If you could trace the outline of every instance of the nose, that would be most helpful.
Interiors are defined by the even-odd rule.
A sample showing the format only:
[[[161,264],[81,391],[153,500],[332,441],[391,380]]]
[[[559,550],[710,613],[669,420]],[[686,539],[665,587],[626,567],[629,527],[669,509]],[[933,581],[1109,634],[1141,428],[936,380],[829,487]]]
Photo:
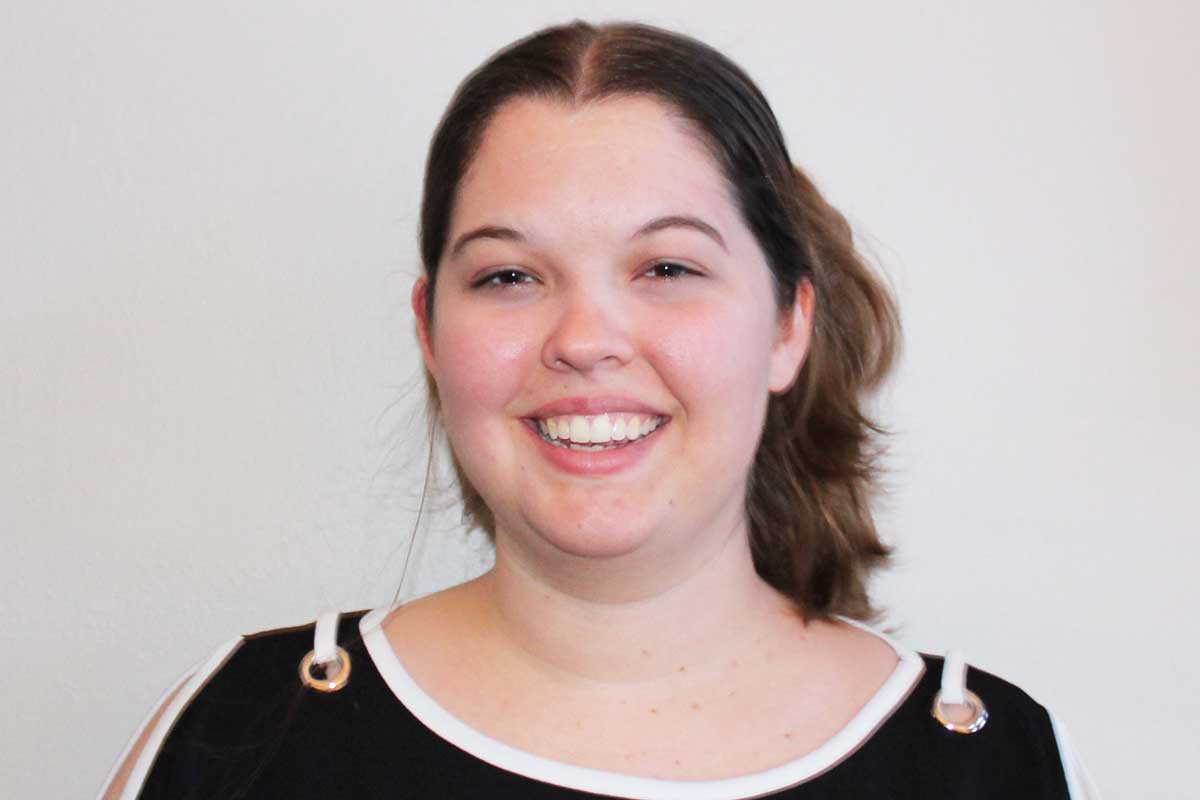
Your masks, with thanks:
[[[629,362],[633,356],[634,348],[625,316],[616,298],[604,296],[595,292],[576,291],[563,298],[561,307],[542,349],[542,361],[548,368],[561,372],[569,371],[588,372],[607,366],[618,366]]]

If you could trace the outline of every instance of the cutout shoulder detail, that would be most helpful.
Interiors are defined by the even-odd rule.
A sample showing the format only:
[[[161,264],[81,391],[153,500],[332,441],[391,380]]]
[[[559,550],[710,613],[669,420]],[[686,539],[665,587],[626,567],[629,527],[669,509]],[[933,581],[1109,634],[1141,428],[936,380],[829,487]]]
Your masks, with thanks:
[[[1100,794],[1074,748],[1066,730],[1053,712],[1048,712],[1058,747],[1058,751],[1067,782],[1070,800],[1101,800]]]
[[[136,800],[163,743],[178,719],[191,701],[243,642],[243,637],[237,637],[223,645],[172,685],[161,697],[128,742],[97,796],[97,800],[104,800],[115,780],[152,722],[157,718],[134,762],[118,800]]]

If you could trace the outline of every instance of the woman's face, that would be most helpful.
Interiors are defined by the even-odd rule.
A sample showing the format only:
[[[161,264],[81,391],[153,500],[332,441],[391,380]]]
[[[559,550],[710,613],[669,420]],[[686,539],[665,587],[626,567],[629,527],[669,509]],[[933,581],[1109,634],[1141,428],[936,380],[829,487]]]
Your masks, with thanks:
[[[645,98],[619,97],[576,108],[543,99],[510,100],[493,118],[459,190],[438,278],[431,325],[423,319],[424,279],[413,290],[426,363],[437,384],[450,443],[468,477],[495,515],[500,546],[514,545],[533,558],[567,554],[595,558],[643,553],[668,558],[723,539],[743,523],[746,481],[763,423],[769,392],[786,389],[798,373],[808,342],[813,294],[804,283],[794,312],[778,313],[769,269],[709,153],[664,104]]]

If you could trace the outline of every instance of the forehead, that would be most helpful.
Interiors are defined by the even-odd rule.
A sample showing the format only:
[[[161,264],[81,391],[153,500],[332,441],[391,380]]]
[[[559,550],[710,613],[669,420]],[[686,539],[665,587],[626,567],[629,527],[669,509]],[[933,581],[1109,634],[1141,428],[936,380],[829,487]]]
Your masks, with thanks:
[[[559,223],[571,226],[572,231],[635,227],[653,216],[668,213],[692,213],[712,218],[725,225],[735,224],[737,216],[724,176],[694,127],[661,101],[643,96],[616,96],[578,106],[557,100],[523,97],[505,103],[493,117],[483,135],[475,157],[460,186],[452,228],[494,222],[552,229]]]

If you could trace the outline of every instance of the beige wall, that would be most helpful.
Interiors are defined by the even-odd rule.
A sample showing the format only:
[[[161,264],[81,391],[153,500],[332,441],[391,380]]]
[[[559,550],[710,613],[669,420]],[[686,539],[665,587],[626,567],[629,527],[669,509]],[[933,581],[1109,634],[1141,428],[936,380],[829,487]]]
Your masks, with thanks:
[[[925,650],[962,646],[977,664],[1017,681],[1062,716],[1109,797],[1178,798],[1195,749],[1198,535],[1191,507],[1198,481],[1200,220],[1195,3],[720,3],[660,1],[649,18],[636,3],[485,4],[449,12],[432,3],[26,3],[6,11],[0,33],[0,601],[6,647],[0,796],[87,797],[161,688],[231,634],[306,621],[327,607],[357,608],[389,602],[399,576],[424,466],[420,427],[408,420],[421,387],[406,298],[417,263],[415,232],[420,174],[429,133],[457,81],[494,48],[549,21],[633,15],[698,34],[746,65],[774,102],[796,156],[846,211],[897,284],[907,325],[907,356],[879,407],[897,433],[882,526],[900,549],[899,565],[878,587],[905,639]],[[446,513],[418,549],[417,591],[478,571],[487,555]]]

